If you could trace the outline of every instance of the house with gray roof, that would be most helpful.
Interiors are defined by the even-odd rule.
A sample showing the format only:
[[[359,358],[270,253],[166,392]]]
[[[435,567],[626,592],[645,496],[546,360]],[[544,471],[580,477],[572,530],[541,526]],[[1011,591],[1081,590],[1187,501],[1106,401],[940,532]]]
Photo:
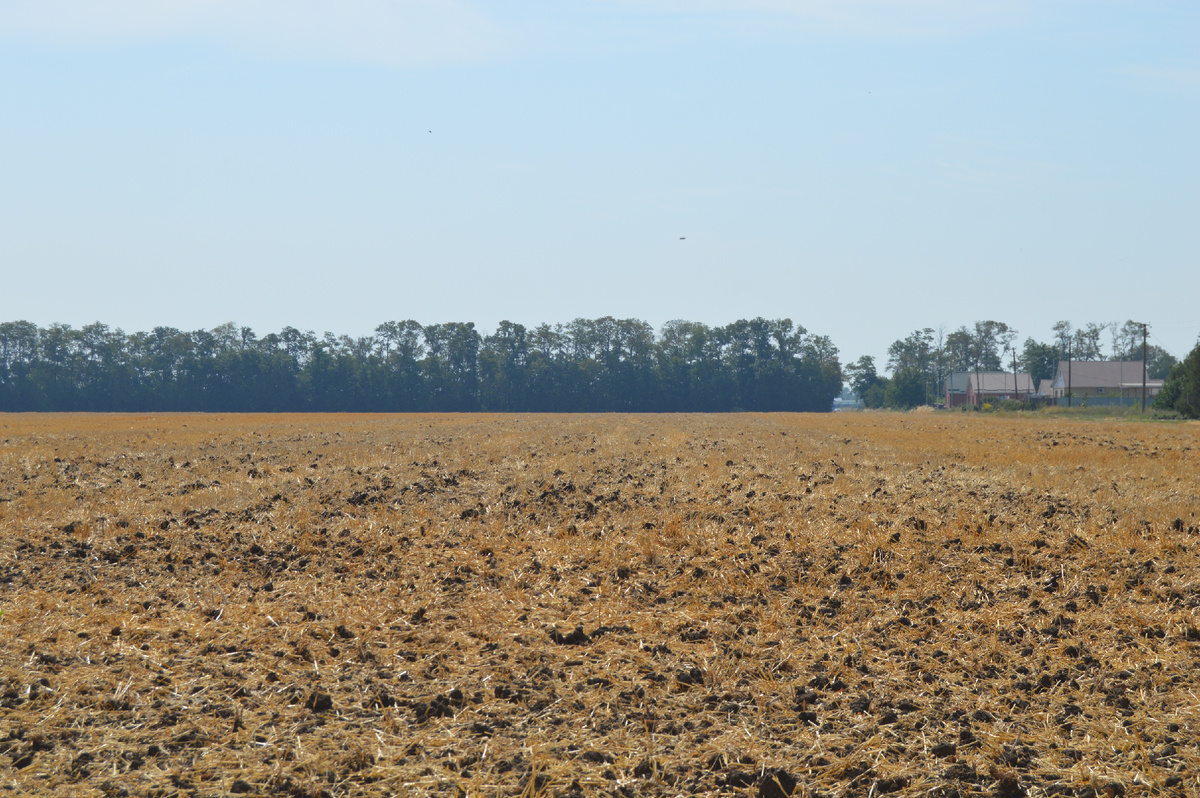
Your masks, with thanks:
[[[1122,404],[1134,404],[1141,401],[1144,383],[1147,400],[1152,400],[1164,386],[1165,381],[1161,379],[1144,379],[1144,361],[1060,361],[1051,388],[1051,395],[1057,405],[1067,405],[1069,393],[1073,404],[1101,405]]]
[[[967,373],[966,399],[968,404],[978,405],[1008,400],[1021,401],[1028,401],[1035,393],[1032,377],[1026,373],[992,372]]]
[[[965,405],[973,405],[1010,399],[1022,401],[1027,400],[1035,393],[1032,378],[1027,374],[1017,374],[1014,383],[1014,375],[1009,372],[956,372],[949,375],[946,381],[945,409],[952,409]]]
[[[968,372],[956,372],[949,375],[945,381],[945,409],[953,409],[959,406],[967,404],[966,392],[967,386]]]

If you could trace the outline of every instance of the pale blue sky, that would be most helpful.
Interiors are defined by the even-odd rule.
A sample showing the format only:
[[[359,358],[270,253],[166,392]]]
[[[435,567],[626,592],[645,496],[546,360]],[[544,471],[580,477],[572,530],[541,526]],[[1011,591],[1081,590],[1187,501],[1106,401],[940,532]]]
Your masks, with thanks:
[[[359,335],[385,320],[474,321],[486,332],[502,319],[532,324],[606,315],[725,323],[746,316],[786,317],[833,339],[847,363],[919,328],[995,318],[1046,341],[1054,321],[1149,321],[1156,341],[1182,357],[1200,333],[1200,8],[1196,2],[956,2],[949,0],[592,0],[574,3],[386,0],[0,0],[0,319],[81,325],[97,319],[130,331],[165,325],[193,329],[235,320],[265,334],[285,325]]]

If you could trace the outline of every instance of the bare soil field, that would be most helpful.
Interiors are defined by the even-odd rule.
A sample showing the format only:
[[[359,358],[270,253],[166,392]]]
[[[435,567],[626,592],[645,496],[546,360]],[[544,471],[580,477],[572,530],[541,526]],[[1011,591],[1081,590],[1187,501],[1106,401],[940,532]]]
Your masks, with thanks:
[[[1200,426],[931,414],[628,416],[0,416],[0,794],[84,796],[675,796],[1123,796],[1200,795]]]

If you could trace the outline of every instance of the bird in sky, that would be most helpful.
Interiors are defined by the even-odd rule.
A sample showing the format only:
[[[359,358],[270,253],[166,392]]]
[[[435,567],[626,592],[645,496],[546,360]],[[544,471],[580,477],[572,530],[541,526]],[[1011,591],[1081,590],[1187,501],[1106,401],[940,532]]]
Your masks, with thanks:
[[[680,236],[680,239],[678,240],[684,240],[687,238],[684,236]]]

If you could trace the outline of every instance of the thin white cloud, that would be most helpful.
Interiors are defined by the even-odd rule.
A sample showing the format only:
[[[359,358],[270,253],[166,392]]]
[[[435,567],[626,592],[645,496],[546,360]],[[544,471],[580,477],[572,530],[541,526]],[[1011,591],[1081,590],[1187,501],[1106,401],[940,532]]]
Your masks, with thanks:
[[[173,39],[216,40],[255,53],[306,58],[315,57],[398,66],[451,63],[486,59],[508,49],[508,33],[478,10],[461,0],[0,0],[0,37],[68,44],[101,44],[151,42]]]
[[[1191,64],[1175,63],[1173,64],[1144,64],[1127,66],[1118,70],[1119,73],[1132,78],[1145,87],[1158,91],[1181,92],[1195,92],[1200,90],[1200,67]]]
[[[700,14],[740,12],[769,15],[820,28],[865,35],[937,35],[1008,24],[1013,20],[1024,16],[1027,7],[1024,0],[997,2],[993,0],[608,0],[613,3],[650,11]]]

